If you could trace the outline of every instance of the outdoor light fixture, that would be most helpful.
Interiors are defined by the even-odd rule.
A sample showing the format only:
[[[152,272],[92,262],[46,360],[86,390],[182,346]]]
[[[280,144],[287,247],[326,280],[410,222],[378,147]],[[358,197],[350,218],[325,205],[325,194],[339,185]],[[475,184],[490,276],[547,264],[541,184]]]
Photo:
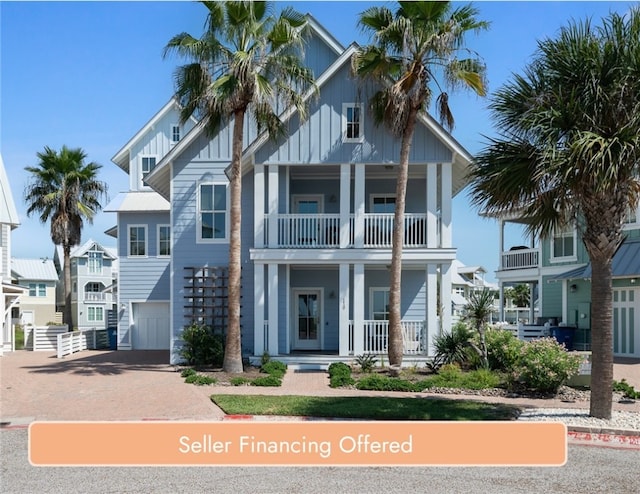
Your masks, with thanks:
[[[572,284],[571,286],[570,284],[570,292],[575,293],[577,290],[577,286],[576,284]]]

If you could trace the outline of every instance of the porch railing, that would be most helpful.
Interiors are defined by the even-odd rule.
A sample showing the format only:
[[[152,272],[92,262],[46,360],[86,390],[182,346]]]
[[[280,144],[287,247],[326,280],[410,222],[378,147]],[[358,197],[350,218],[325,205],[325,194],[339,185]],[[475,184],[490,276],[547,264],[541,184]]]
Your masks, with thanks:
[[[340,214],[278,214],[277,219],[277,248],[338,248],[340,244]],[[390,213],[364,213],[364,236],[363,243],[365,248],[391,248],[394,219],[394,215]],[[426,214],[418,213],[405,213],[405,221],[404,248],[425,247],[427,240]],[[349,229],[349,240],[348,247],[354,247],[354,216],[350,214]],[[265,214],[264,223],[265,245],[269,245],[268,241],[269,233],[269,217]]]
[[[380,320],[364,320],[364,338],[363,353],[383,354],[388,352],[389,326],[389,322]],[[403,353],[406,355],[421,355],[426,354],[426,333],[424,330],[425,325],[423,321],[402,321]],[[352,355],[354,352],[354,328],[353,321],[349,321],[349,350]]]
[[[84,299],[83,297],[84,302],[97,302],[102,303],[111,302],[112,297],[112,293],[92,292],[84,292]]]
[[[501,264],[501,269],[506,270],[534,268],[539,266],[539,249],[520,249],[518,250],[507,251],[502,253]]]

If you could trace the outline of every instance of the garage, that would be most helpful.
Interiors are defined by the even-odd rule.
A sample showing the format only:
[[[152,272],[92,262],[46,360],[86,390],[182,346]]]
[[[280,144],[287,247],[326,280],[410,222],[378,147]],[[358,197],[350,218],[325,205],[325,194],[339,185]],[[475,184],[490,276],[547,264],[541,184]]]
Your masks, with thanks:
[[[144,302],[144,303],[133,303],[133,319],[132,346],[134,350],[168,350],[170,346],[170,327],[169,302]]]

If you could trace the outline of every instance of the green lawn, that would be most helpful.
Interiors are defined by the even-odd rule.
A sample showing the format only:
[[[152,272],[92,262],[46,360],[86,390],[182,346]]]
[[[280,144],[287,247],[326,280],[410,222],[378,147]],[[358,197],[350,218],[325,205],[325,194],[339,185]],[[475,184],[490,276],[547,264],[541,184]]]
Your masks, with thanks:
[[[422,398],[360,397],[320,397],[298,396],[274,396],[252,395],[247,396],[229,395],[212,395],[210,399],[228,415],[270,415],[322,417],[373,420],[442,420],[449,421],[512,420],[517,416],[518,408],[509,405],[484,403],[475,401]]]

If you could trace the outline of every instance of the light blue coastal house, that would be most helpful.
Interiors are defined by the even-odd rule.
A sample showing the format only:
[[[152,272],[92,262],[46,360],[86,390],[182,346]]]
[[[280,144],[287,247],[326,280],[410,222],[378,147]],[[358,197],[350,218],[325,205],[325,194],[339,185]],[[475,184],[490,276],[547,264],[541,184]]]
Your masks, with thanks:
[[[313,19],[309,18],[311,35],[304,56],[315,74],[320,96],[309,98],[309,117],[302,123],[294,111],[284,111],[289,136],[273,142],[247,122],[244,137],[242,215],[242,351],[250,360],[266,352],[288,362],[329,361],[367,353],[386,353],[389,286],[396,169],[401,143],[384,128],[375,126],[365,107],[371,90],[352,77],[349,64],[357,45],[344,47]],[[189,122],[183,127],[178,125],[178,106],[172,99],[113,159],[130,177],[130,191],[117,197],[107,209],[118,214],[117,234],[120,263],[118,313],[118,349],[169,348],[172,362],[178,362],[182,329],[195,322],[223,329],[226,315],[226,271],[229,243],[229,202],[227,170],[231,160],[232,122],[210,138],[204,133],[202,123]],[[425,114],[417,127],[412,148],[407,197],[401,305],[406,359],[422,358],[429,353],[432,338],[451,324],[451,310],[440,311],[438,307],[451,307],[454,248],[452,244],[452,197],[465,187],[469,153],[431,117]]]

